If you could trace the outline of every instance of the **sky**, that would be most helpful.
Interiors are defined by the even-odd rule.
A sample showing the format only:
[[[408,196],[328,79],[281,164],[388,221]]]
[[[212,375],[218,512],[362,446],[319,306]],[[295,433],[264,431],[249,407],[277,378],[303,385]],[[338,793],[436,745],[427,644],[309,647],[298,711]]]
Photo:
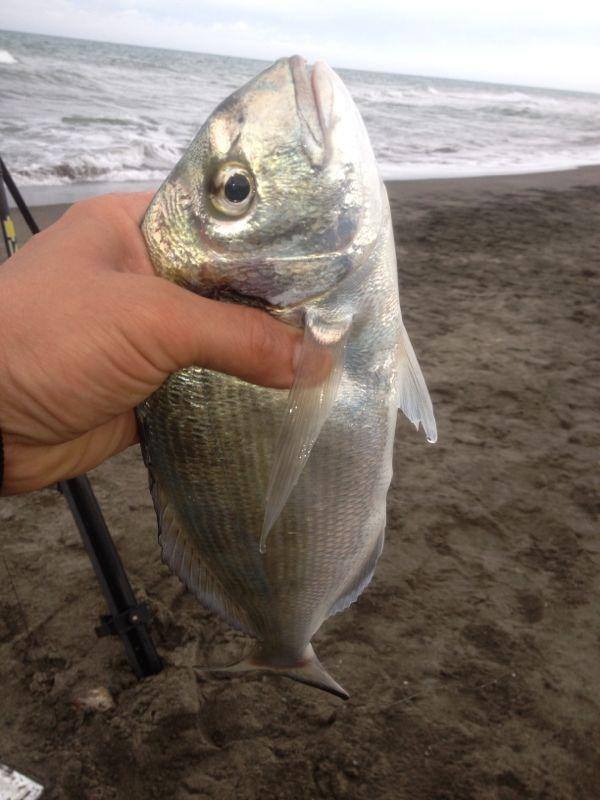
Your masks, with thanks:
[[[423,75],[600,92],[600,3],[589,0],[502,0],[375,0],[359,2],[350,0],[158,0],[19,0],[4,3],[0,25],[4,29],[273,60],[281,56],[299,52],[309,60],[326,59],[333,67],[351,67]]]

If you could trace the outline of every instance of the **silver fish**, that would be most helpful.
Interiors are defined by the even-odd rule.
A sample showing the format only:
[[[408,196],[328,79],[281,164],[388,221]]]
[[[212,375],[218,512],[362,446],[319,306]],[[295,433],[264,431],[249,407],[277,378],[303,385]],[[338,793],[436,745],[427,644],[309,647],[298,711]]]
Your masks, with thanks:
[[[141,226],[155,270],[160,275],[202,295],[256,305],[305,332],[293,388],[288,392],[254,386],[235,378],[196,367],[177,371],[138,410],[142,446],[157,515],[163,559],[203,604],[258,641],[252,654],[228,668],[232,672],[255,669],[282,674],[347,698],[347,692],[322,668],[310,641],[325,619],[349,606],[369,583],[383,546],[387,493],[392,473],[392,448],[398,407],[435,442],[436,428],[430,398],[401,318],[394,242],[388,201],[362,119],[341,79],[322,61],[310,70],[300,56],[280,60],[226,99],[208,119],[153,200]]]

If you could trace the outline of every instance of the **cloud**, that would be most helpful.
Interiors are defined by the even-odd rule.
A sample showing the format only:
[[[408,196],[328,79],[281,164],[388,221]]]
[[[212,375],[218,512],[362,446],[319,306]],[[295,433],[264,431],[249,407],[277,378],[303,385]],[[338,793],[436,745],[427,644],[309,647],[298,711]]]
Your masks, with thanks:
[[[472,0],[425,0],[421,2],[338,0],[255,0],[251,5],[241,0],[168,0],[41,0],[21,0],[4,8],[2,25],[10,29],[153,46],[269,59],[299,51],[309,59],[326,58],[332,65],[491,81],[600,90],[600,5],[574,0],[568,6],[537,0],[506,0],[493,6]]]

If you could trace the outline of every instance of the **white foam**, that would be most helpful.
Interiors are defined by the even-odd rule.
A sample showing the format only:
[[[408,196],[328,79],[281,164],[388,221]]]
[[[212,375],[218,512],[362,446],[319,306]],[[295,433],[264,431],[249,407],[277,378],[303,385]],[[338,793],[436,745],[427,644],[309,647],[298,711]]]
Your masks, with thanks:
[[[60,192],[84,192],[127,181],[159,181],[167,175],[213,108],[260,69],[256,61],[88,42],[84,48],[69,40],[3,32],[0,39],[0,93],[11,96],[11,116],[1,122],[3,156],[17,182],[23,187],[60,186]],[[341,70],[342,77],[363,116],[378,161],[385,178],[422,178],[495,174],[561,169],[600,162],[600,95],[452,81],[425,77],[376,74]],[[28,53],[14,69],[7,65],[18,63],[12,53]]]
[[[3,49],[0,49],[0,64],[13,64],[17,63],[17,59],[7,50]]]

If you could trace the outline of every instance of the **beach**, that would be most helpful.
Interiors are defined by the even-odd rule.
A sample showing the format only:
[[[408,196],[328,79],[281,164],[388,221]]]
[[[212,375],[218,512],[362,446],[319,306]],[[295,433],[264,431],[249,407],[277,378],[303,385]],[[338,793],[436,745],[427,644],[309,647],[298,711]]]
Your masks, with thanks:
[[[166,667],[160,674],[139,683],[130,671],[118,638],[97,638],[93,629],[106,608],[65,500],[53,489],[1,499],[0,630],[0,759],[46,786],[45,800],[205,800],[312,800],[316,798],[398,800],[597,800],[600,779],[600,559],[598,473],[600,364],[600,166],[559,172],[388,183],[397,246],[403,316],[429,386],[438,422],[439,442],[432,446],[399,416],[385,548],[373,581],[354,606],[327,621],[313,642],[322,662],[352,695],[346,702],[284,679],[253,675],[232,679],[195,672],[194,666],[232,662],[249,643],[199,604],[160,561],[155,517],[138,446],[95,469],[90,479],[139,599],[149,604],[154,618],[152,633]],[[103,712],[86,709],[85,694],[98,687],[109,691],[113,705]],[[42,228],[57,218],[66,206],[44,206],[32,210]],[[15,211],[18,234],[24,242],[24,225]]]

